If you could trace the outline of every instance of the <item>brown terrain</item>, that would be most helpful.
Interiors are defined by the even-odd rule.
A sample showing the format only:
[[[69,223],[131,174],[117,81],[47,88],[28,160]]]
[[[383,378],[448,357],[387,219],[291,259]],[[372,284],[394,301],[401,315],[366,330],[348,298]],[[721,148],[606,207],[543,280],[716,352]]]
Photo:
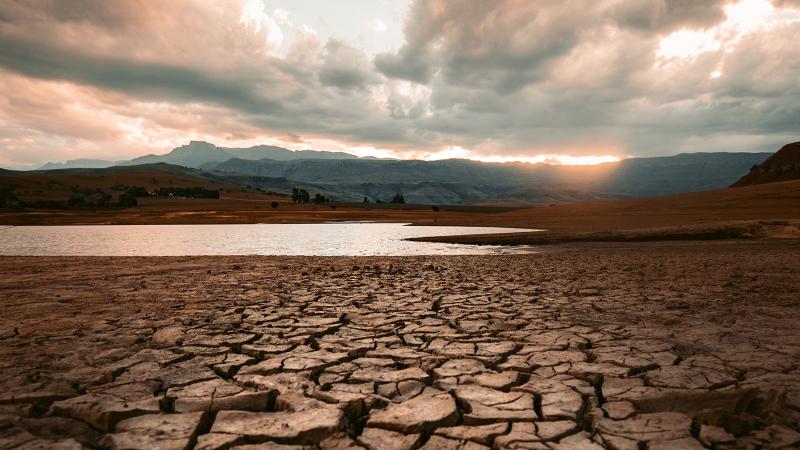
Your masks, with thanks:
[[[355,258],[196,257],[192,258],[45,258],[7,257],[0,259],[3,314],[0,324],[0,355],[3,392],[0,396],[0,448],[227,449],[339,448],[440,449],[525,448],[544,449],[671,449],[796,448],[800,443],[800,313],[799,244],[795,241],[760,241],[699,243],[574,244],[555,253],[510,256]]]
[[[131,224],[272,223],[308,223],[332,221],[368,221],[405,222],[421,225],[493,226],[538,229],[542,232],[484,236],[478,235],[445,237],[425,240],[474,244],[519,244],[540,245],[577,241],[663,240],[777,237],[796,237],[800,231],[800,180],[790,181],[670,196],[542,206],[523,208],[476,206],[444,207],[434,212],[430,206],[377,204],[337,204],[334,210],[328,205],[293,205],[290,199],[239,190],[224,190],[220,199],[141,198],[139,206],[131,208],[110,208],[80,211],[66,210],[26,210],[0,209],[0,224],[9,225]],[[270,207],[272,200],[279,203],[278,209]]]
[[[753,167],[749,173],[733,185],[735,187],[747,186],[751,185],[793,180],[800,179],[800,142],[795,142],[784,146],[777,152],[763,163],[757,166]]]
[[[522,208],[466,207],[433,209],[415,205],[292,205],[288,198],[226,188],[219,199],[146,198],[137,207],[84,210],[0,210],[1,224],[291,223],[354,220],[409,222],[419,225],[463,225],[535,228],[541,232],[425,239],[459,243],[551,245],[532,255],[415,257],[0,257],[0,322],[0,449],[298,449],[476,449],[495,448],[648,450],[665,449],[771,449],[800,447],[800,233],[800,180],[793,180],[673,196]],[[127,184],[139,185],[152,175],[144,173]]]

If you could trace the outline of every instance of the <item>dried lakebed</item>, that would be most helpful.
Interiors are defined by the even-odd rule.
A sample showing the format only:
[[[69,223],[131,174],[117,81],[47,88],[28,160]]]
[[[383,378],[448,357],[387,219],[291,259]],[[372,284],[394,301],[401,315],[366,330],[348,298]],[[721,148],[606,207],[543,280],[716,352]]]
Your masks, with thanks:
[[[194,449],[259,448],[477,449],[486,448],[618,449],[787,448],[800,445],[800,352],[798,276],[800,246],[763,242],[746,244],[586,246],[559,254],[380,258],[256,257],[117,258],[0,257],[0,296],[4,313],[0,323],[0,448],[41,448]]]

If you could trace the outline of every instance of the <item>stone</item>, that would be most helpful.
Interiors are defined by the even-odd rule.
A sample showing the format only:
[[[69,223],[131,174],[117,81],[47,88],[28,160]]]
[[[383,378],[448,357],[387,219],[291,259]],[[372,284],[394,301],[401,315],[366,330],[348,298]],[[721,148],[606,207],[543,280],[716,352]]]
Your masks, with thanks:
[[[351,382],[366,382],[373,381],[377,383],[395,383],[408,380],[423,381],[427,381],[430,377],[428,373],[418,368],[408,368],[406,369],[392,371],[365,369],[358,370],[352,373],[348,379]]]
[[[358,442],[370,450],[411,450],[415,447],[420,438],[420,434],[404,434],[379,428],[366,427],[358,438]]]
[[[467,425],[479,425],[493,422],[510,421],[532,421],[538,418],[534,406],[534,397],[525,392],[516,391],[508,393],[478,386],[466,385],[453,391],[460,404],[464,405],[463,421]]]
[[[82,450],[85,448],[76,439],[69,438],[67,439],[54,440],[38,439],[30,440],[15,448],[17,450]]]
[[[773,424],[755,433],[755,437],[761,440],[767,444],[769,448],[787,448],[800,446],[800,432],[794,430],[785,426]]]
[[[601,419],[597,426],[597,431],[602,435],[608,434],[645,442],[655,440],[662,441],[679,439],[690,437],[691,418],[679,413],[665,412],[667,413],[657,413],[641,414],[628,419],[617,421],[610,419]]]
[[[419,450],[487,450],[491,448],[471,441],[462,441],[450,439],[440,436],[431,436],[425,444]]]
[[[357,444],[347,433],[341,432],[337,432],[320,441],[319,446],[320,450],[363,450],[363,447]]]
[[[602,408],[607,414],[609,418],[617,420],[625,419],[631,416],[636,413],[636,409],[632,403],[628,401],[614,401],[603,404]]]
[[[439,378],[456,377],[464,375],[470,375],[480,373],[487,370],[483,363],[474,359],[454,359],[446,362],[439,367],[433,370],[434,375]]]
[[[470,441],[485,445],[489,445],[494,438],[507,432],[509,428],[508,423],[495,423],[495,424],[472,426],[461,426],[437,428],[433,434],[455,440],[464,441]]]
[[[198,436],[194,450],[224,450],[229,448],[244,441],[244,437],[239,435],[219,433],[209,433]]]
[[[416,397],[401,403],[391,405],[384,409],[371,412],[367,420],[367,426],[386,429],[407,434],[417,433],[431,430],[438,427],[453,425],[459,419],[455,401],[449,394],[435,392],[425,392]]]
[[[277,395],[277,390],[248,390],[228,381],[220,379],[215,379],[168,389],[165,396],[173,400],[173,407],[176,412],[206,411],[212,413],[223,410],[265,411]]]
[[[586,432],[581,432],[567,436],[555,443],[547,443],[554,450],[602,450],[605,448],[592,440],[590,435]]]
[[[735,442],[736,438],[725,430],[719,427],[708,425],[701,425],[699,435],[699,439],[703,445],[710,447],[714,447],[715,445],[724,444]]]
[[[87,394],[54,403],[51,408],[54,413],[86,422],[98,430],[109,431],[121,420],[140,415],[156,413],[161,411],[160,403],[163,397],[154,395],[159,385],[148,382],[146,383],[133,383],[116,386],[96,393]]]
[[[22,428],[13,426],[5,429],[0,429],[0,448],[7,449],[15,448],[20,446],[27,442],[29,442],[37,439],[35,435]]]
[[[151,341],[153,345],[160,347],[174,347],[180,345],[183,341],[185,337],[184,329],[181,327],[169,326],[171,327],[165,327],[158,330],[151,336]]]
[[[345,418],[341,410],[327,407],[295,412],[282,412],[266,413],[235,411],[219,411],[211,429],[211,433],[224,433],[245,436],[249,439],[271,441],[288,444],[315,444],[345,427]]]
[[[497,373],[483,373],[475,375],[470,375],[464,376],[459,380],[460,384],[476,384],[482,386],[499,390],[506,390],[519,383],[521,376],[519,372],[513,370]]]
[[[662,440],[649,442],[647,448],[649,450],[703,450],[706,448],[693,438],[683,438],[679,439],[662,441]]]
[[[525,384],[511,388],[514,391],[526,392],[540,397],[540,401],[543,418],[550,420],[560,418],[577,419],[578,415],[583,408],[584,403],[582,395],[574,390],[569,386],[558,380],[549,379],[534,375]]]
[[[194,413],[144,415],[124,420],[118,423],[114,433],[106,435],[101,441],[102,446],[110,449],[127,450],[139,449],[144,450],[152,449],[175,450],[190,449],[200,427],[207,420],[204,412],[192,412]]]
[[[18,424],[39,438],[53,441],[57,441],[66,438],[73,439],[83,445],[91,447],[95,445],[100,434],[84,422],[64,417],[50,416],[51,417],[31,418],[23,418],[19,420]]]

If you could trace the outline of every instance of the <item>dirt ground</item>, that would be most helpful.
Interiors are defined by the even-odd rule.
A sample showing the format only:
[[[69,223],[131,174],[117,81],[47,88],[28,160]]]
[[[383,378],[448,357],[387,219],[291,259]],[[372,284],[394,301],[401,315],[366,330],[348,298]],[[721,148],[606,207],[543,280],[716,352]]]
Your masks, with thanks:
[[[340,448],[415,448],[438,449],[523,448],[592,449],[796,448],[800,443],[800,245],[793,240],[557,245],[534,255],[370,258],[245,257],[109,258],[0,257],[0,385],[0,448]]]

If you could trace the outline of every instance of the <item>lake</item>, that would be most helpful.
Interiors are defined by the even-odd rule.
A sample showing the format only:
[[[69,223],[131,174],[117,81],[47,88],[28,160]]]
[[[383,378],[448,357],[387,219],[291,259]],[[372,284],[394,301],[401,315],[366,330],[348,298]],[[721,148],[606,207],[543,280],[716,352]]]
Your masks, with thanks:
[[[287,224],[160,225],[89,225],[67,226],[25,226],[0,228],[0,255],[11,256],[155,256],[230,255],[353,256],[469,255],[528,253],[533,252],[529,247],[496,246],[480,246],[408,241],[403,239],[416,237],[519,232],[533,230],[492,227],[413,226],[397,223],[360,223]]]

